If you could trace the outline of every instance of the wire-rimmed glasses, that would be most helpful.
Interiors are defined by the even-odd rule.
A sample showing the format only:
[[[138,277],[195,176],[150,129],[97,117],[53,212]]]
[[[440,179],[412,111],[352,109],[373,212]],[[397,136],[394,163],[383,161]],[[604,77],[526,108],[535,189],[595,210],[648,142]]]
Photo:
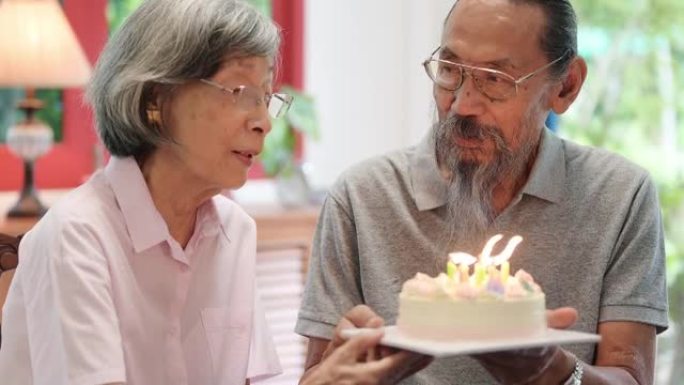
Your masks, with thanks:
[[[200,82],[216,88],[228,95],[232,96],[234,101],[237,106],[245,110],[250,111],[262,105],[266,106],[270,116],[275,119],[284,116],[290,107],[293,101],[293,96],[285,93],[265,93],[257,87],[242,85],[232,88],[228,88],[216,82],[206,79],[200,79]]]
[[[477,89],[491,100],[502,101],[517,95],[519,85],[535,76],[558,62],[567,56],[567,52],[556,59],[535,70],[528,74],[516,79],[516,78],[504,72],[489,68],[473,66],[457,63],[441,59],[435,57],[441,47],[438,47],[423,63],[425,70],[432,81],[440,87],[448,91],[457,91],[463,85],[466,74],[471,77]]]

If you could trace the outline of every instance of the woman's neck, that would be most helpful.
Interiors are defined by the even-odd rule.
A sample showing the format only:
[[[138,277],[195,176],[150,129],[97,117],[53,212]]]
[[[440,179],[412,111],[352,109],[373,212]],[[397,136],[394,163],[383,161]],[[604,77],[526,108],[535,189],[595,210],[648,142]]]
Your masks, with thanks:
[[[196,216],[199,207],[206,201],[218,193],[221,189],[208,187],[185,168],[183,164],[161,150],[157,151],[139,162],[140,167],[154,203],[168,227],[170,235],[185,249],[195,229]]]

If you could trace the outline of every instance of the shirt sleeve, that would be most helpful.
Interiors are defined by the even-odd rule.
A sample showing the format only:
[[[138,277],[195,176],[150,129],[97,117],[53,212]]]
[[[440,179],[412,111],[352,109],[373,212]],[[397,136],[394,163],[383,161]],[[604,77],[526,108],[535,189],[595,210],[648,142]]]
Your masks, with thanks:
[[[323,206],[313,241],[312,251],[306,285],[295,331],[303,336],[331,339],[335,327],[346,311],[355,306],[364,302],[360,282],[358,254],[355,225],[349,209],[343,206],[338,194],[330,193]]]
[[[635,194],[630,210],[620,234],[607,270],[604,279],[599,322],[610,321],[631,321],[654,325],[659,333],[668,328],[668,313],[663,226],[655,187],[648,177],[645,177]]]
[[[44,244],[35,244],[44,239],[33,239],[30,249],[33,266],[41,270],[48,269],[42,281],[23,283],[26,290],[26,309],[31,359],[35,383],[68,384],[95,384],[125,382],[126,377],[122,346],[116,313],[110,289],[111,283],[108,264],[94,232],[85,224],[64,223],[52,238]]]
[[[280,361],[276,352],[275,346],[266,321],[264,309],[258,293],[255,288],[255,295],[254,312],[247,374],[247,378],[254,383],[277,375],[282,373]]]

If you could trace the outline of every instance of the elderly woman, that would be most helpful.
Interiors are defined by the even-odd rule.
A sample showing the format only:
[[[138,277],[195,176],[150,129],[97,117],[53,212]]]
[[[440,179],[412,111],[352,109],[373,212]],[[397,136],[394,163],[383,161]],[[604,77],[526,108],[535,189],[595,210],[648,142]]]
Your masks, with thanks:
[[[249,6],[234,0],[147,0],[135,11],[104,49],[87,94],[96,116],[99,135],[112,156],[108,166],[55,205],[24,239],[20,249],[21,260],[4,309],[4,339],[0,355],[0,376],[3,384],[242,384],[277,374],[281,369],[255,291],[255,223],[234,203],[220,194],[223,190],[242,186],[271,126],[269,118],[284,113],[291,98],[273,92],[272,84],[280,33],[272,23]],[[377,333],[345,342],[338,339],[305,381],[311,383],[370,383],[395,381],[426,364],[425,358],[403,352],[377,358],[371,352],[381,336]],[[368,308],[354,308],[338,327],[372,325],[380,322]]]

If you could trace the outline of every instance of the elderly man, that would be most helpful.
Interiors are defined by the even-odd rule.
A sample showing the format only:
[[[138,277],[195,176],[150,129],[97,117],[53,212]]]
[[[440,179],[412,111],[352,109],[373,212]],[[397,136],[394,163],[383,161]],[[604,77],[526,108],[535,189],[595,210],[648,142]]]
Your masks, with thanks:
[[[439,360],[405,382],[419,384],[491,384],[493,379],[506,384],[647,384],[653,383],[655,335],[667,327],[663,235],[655,189],[647,173],[623,158],[598,149],[583,147],[555,136],[543,127],[548,112],[564,113],[579,94],[587,72],[584,60],[577,56],[575,14],[569,0],[460,0],[454,5],[445,22],[441,43],[424,65],[434,84],[434,95],[439,121],[419,145],[367,161],[346,172],[331,190],[320,217],[305,295],[296,331],[311,338],[307,367],[315,367],[332,334],[333,327],[344,311],[361,302],[371,307],[390,325],[396,321],[399,290],[403,282],[419,271],[434,275],[442,269],[449,250],[477,251],[495,233],[520,234],[526,239],[511,260],[513,269],[523,268],[531,273],[546,291],[548,308],[574,307],[577,313],[564,309],[549,313],[553,325],[564,325],[557,320],[578,315],[576,329],[602,335],[599,346],[582,345]]]

